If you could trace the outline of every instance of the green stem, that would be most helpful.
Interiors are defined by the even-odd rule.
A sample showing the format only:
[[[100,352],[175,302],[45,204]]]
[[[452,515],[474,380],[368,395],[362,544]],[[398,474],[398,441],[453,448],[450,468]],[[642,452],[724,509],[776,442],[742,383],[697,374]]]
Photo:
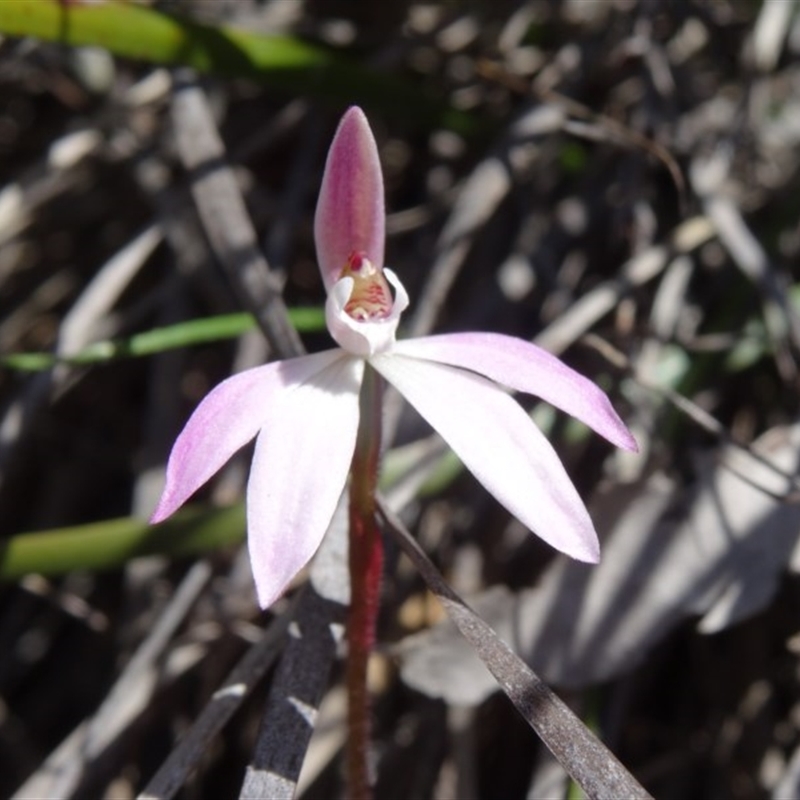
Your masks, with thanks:
[[[347,626],[349,648],[346,675],[348,694],[347,796],[352,800],[368,800],[372,796],[368,760],[370,733],[370,708],[367,685],[367,669],[369,656],[374,645],[383,562],[382,540],[376,519],[376,493],[380,452],[383,384],[380,376],[366,363],[360,398],[361,415],[351,472],[349,560],[351,587],[351,598]]]

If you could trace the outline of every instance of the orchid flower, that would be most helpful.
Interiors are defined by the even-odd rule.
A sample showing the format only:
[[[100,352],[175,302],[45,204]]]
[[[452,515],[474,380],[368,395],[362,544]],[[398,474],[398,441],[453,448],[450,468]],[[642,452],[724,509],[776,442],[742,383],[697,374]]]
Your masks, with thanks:
[[[359,394],[366,363],[395,387],[444,439],[481,484],[522,523],[555,548],[581,561],[597,562],[600,548],[589,514],[552,446],[519,404],[508,394],[507,389],[534,394],[581,421],[615,445],[633,451],[637,444],[601,389],[551,354],[525,341],[496,333],[458,333],[396,340],[397,323],[410,300],[399,278],[384,265],[385,219],[383,181],[376,144],[364,113],[354,106],[344,114],[328,154],[315,217],[314,233],[318,260],[327,294],[326,322],[339,348],[252,368],[223,381],[204,398],[175,442],[167,465],[166,487],[151,521],[159,522],[172,514],[238,450],[255,438],[256,443],[247,490],[248,547],[260,605],[269,607],[313,556],[321,542],[348,478],[359,422]]]

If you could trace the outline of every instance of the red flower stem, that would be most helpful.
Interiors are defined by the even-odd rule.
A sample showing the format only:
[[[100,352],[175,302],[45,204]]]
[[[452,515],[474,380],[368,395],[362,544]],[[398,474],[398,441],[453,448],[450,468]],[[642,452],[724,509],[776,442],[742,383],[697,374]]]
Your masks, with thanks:
[[[380,453],[383,379],[366,363],[360,398],[360,420],[351,472],[349,516],[350,525],[349,558],[351,598],[347,624],[348,651],[346,679],[348,693],[347,796],[350,800],[369,800],[372,796],[368,755],[370,740],[370,708],[367,685],[367,665],[375,639],[383,561],[383,547],[376,517],[376,493]]]

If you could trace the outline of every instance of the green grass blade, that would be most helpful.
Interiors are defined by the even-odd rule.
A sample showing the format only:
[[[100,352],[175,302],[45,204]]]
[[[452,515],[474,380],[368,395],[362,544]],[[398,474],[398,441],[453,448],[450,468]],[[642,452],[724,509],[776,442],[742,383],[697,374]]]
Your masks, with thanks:
[[[152,526],[141,520],[124,518],[41,532],[17,534],[0,545],[0,581],[14,581],[28,574],[55,576],[74,570],[105,570],[119,567],[134,557],[152,554],[180,557],[198,554],[243,541],[245,530],[245,516],[243,504],[219,510],[185,509],[163,523]]]
[[[237,337],[255,326],[254,318],[248,313],[236,313],[179,323],[133,335],[129,339],[104,341],[93,343],[78,353],[61,356],[49,353],[34,352],[11,354],[0,357],[0,366],[21,371],[39,371],[51,368],[58,363],[77,365],[88,365],[125,357],[138,357],[151,355],[167,350]],[[323,331],[325,327],[324,309],[317,307],[301,307],[288,310],[290,319],[297,330],[302,333]]]
[[[10,36],[29,36],[73,46],[101,46],[118,56],[159,64],[190,66],[200,72],[232,77],[250,77],[291,93],[307,94],[338,104],[354,102],[430,125],[441,124],[467,134],[476,128],[477,122],[472,116],[449,108],[441,99],[429,96],[413,83],[351,61],[329,49],[288,36],[260,34],[225,26],[213,26],[129,2],[68,3],[57,0],[0,0],[0,33]]]

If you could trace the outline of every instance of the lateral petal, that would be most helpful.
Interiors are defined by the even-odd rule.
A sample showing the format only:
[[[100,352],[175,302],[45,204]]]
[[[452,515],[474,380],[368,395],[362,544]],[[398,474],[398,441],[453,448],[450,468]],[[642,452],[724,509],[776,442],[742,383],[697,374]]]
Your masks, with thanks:
[[[518,403],[498,387],[481,376],[449,366],[405,357],[396,353],[374,356],[369,363],[394,385],[449,444],[465,465],[493,496],[526,526],[555,548],[581,561],[595,562],[599,561],[599,543],[588,512],[552,446]]]
[[[276,400],[282,393],[291,392],[291,387],[303,383],[346,356],[340,349],[272,363],[236,374],[216,386],[198,405],[174,443],[167,465],[165,488],[150,522],[157,523],[174,513],[196,490],[205,483],[242,447],[255,437],[261,427],[270,421],[280,425],[282,421],[276,413]]]
[[[361,109],[355,106],[348,109],[341,120],[329,150],[315,213],[314,230],[317,257],[325,287],[329,291],[340,275],[352,252],[363,252],[378,269],[382,268],[384,260],[385,222],[383,179],[377,146],[365,115]]]
[[[264,427],[257,440],[247,491],[248,547],[260,605],[265,608],[281,595],[290,581],[310,559],[318,547],[332,518],[339,498],[346,482],[354,450],[359,417],[359,392],[365,362],[342,354],[339,359],[301,385],[276,397],[273,409],[273,424]]]
[[[614,410],[608,397],[596,384],[571,368],[558,358],[540,347],[518,338],[495,333],[477,333],[445,334],[396,342],[394,352],[416,358],[471,370],[517,391],[525,392],[539,397],[584,423],[613,444],[626,450],[637,451],[638,447],[633,436]]]

